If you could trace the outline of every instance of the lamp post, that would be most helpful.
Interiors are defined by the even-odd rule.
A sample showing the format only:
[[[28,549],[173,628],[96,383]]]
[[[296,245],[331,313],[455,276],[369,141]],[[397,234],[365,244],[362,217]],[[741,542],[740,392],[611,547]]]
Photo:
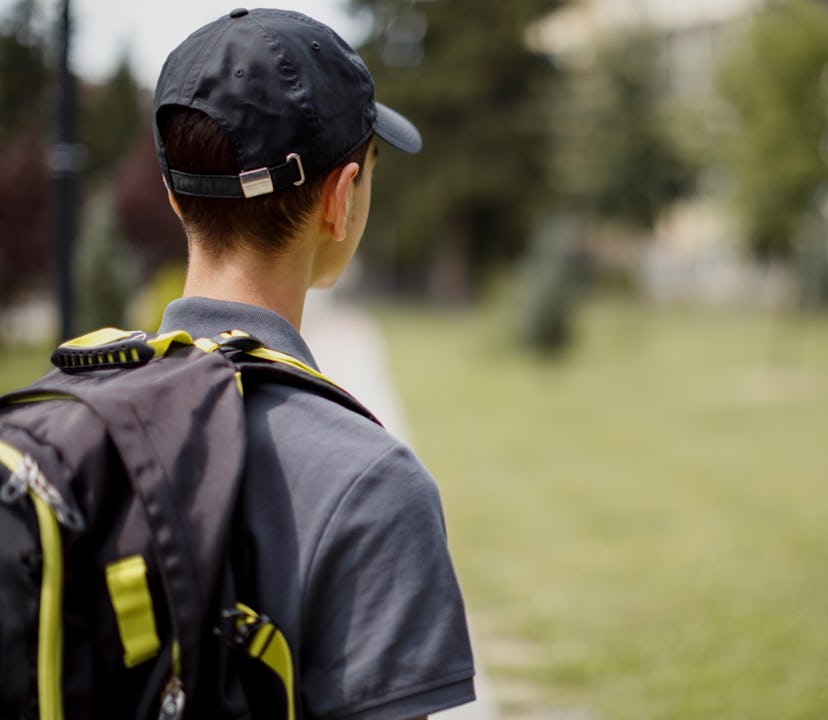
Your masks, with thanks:
[[[50,154],[50,167],[53,180],[54,202],[54,220],[53,247],[56,300],[60,317],[59,331],[62,340],[72,336],[73,326],[73,294],[72,271],[74,244],[77,226],[78,178],[83,159],[83,147],[76,142],[76,89],[70,66],[71,21],[70,0],[63,0],[57,30],[57,73],[55,141]]]

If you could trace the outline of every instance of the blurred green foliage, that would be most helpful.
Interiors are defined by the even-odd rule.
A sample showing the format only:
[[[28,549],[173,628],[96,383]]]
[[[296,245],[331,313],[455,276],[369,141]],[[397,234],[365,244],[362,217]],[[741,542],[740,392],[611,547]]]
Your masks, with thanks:
[[[143,102],[137,81],[134,76],[128,58],[124,56],[111,76],[102,85],[87,85],[84,89],[82,100],[81,135],[87,149],[86,176],[89,181],[108,182],[107,172],[111,174],[135,143],[138,130],[145,124],[144,112],[148,107],[147,102]]]
[[[720,76],[721,94],[731,107],[729,130],[719,141],[720,157],[731,174],[735,200],[752,249],[760,256],[789,257],[800,217],[823,199],[828,179],[828,115],[828,8],[825,4],[806,0],[780,0],[772,3],[751,22],[742,41],[734,44],[732,53],[723,65]]]
[[[815,208],[811,212],[803,214],[795,230],[793,248],[793,258],[801,283],[800,299],[803,307],[811,310],[828,306],[828,220],[822,208]]]
[[[543,355],[550,355],[566,349],[573,342],[576,306],[587,275],[582,234],[586,231],[583,222],[576,216],[560,214],[539,225],[533,234],[516,276],[520,299],[514,324],[518,329],[516,340]]]
[[[392,289],[411,289],[444,300],[460,300],[476,295],[491,267],[522,252],[537,212],[549,202],[548,165],[549,92],[556,75],[546,58],[530,53],[523,40],[528,23],[561,3],[554,0],[524,0],[518,4],[493,0],[411,3],[388,0],[351,0],[351,5],[374,13],[374,33],[360,50],[375,78],[378,98],[412,118],[424,136],[424,151],[415,158],[380,157],[372,214],[362,257]]]
[[[138,289],[141,276],[141,259],[134,248],[128,244],[122,230],[112,189],[108,187],[102,187],[89,197],[85,203],[75,261],[76,293],[76,316],[73,324],[79,334],[105,326],[123,327],[129,302]]]
[[[645,26],[610,35],[600,40],[594,49],[591,61],[584,67],[575,66],[568,71],[555,96],[555,110],[551,130],[556,137],[554,163],[555,186],[559,188],[565,205],[597,217],[624,222],[636,228],[650,229],[666,205],[692,190],[696,168],[694,163],[681,152],[667,120],[667,112],[670,94],[663,38],[654,30]]]
[[[0,285],[0,305],[7,304],[21,295],[43,286],[49,270],[48,259],[51,197],[44,135],[48,128],[43,116],[51,74],[46,62],[47,41],[40,31],[38,5],[32,0],[19,0],[0,24]]]
[[[172,301],[181,296],[186,274],[186,266],[182,263],[170,262],[156,271],[136,298],[130,309],[128,316],[128,323],[131,327],[150,332],[155,331],[160,325],[166,306]]]
[[[80,224],[75,245],[74,269],[79,327],[119,322],[136,287],[166,261],[183,255],[185,247],[180,226],[167,206],[149,129],[149,92],[139,86],[125,55],[109,78],[98,84],[79,79],[78,128],[83,160],[81,169]],[[0,304],[7,306],[48,290],[53,269],[50,254],[53,229],[51,213],[53,182],[48,164],[54,135],[54,74],[49,66],[50,28],[39,13],[40,5],[33,0],[20,0],[0,24],[0,193]]]
[[[33,0],[19,0],[0,24],[0,142],[7,140],[32,123],[42,129],[41,115],[51,74],[46,62],[47,40],[39,30],[39,5]]]

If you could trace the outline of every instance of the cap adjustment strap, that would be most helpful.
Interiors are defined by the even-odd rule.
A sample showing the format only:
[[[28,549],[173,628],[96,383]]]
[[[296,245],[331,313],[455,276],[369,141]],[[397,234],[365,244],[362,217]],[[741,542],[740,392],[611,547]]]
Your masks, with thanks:
[[[250,198],[279,191],[304,184],[306,178],[301,157],[296,153],[289,153],[284,164],[269,168],[265,167],[243,172],[238,175],[209,175],[188,173],[170,169],[168,180],[173,191],[185,195],[218,198]]]

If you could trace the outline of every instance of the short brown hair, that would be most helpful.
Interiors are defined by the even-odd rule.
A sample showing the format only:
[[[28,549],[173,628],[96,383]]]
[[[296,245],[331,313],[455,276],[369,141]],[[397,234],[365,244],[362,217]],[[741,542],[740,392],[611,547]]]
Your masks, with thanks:
[[[326,176],[307,178],[303,185],[278,192],[247,199],[217,199],[174,194],[187,232],[192,231],[205,243],[204,250],[220,255],[241,237],[255,249],[267,253],[279,250],[297,234],[320,198]],[[184,172],[202,174],[237,174],[241,171],[228,137],[217,123],[205,113],[190,108],[174,107],[167,110],[159,120],[159,127],[164,141],[169,167]],[[370,138],[341,163],[340,168],[354,161],[360,165],[359,181],[369,145]]]

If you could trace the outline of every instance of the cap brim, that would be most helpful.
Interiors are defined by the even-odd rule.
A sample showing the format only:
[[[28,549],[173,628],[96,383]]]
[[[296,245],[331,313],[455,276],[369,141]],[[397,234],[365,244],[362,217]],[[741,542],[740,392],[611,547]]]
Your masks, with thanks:
[[[376,105],[377,115],[376,134],[391,145],[401,151],[412,154],[418,153],[422,147],[422,141],[419,131],[409,120],[397,112],[382,104],[377,101]]]

